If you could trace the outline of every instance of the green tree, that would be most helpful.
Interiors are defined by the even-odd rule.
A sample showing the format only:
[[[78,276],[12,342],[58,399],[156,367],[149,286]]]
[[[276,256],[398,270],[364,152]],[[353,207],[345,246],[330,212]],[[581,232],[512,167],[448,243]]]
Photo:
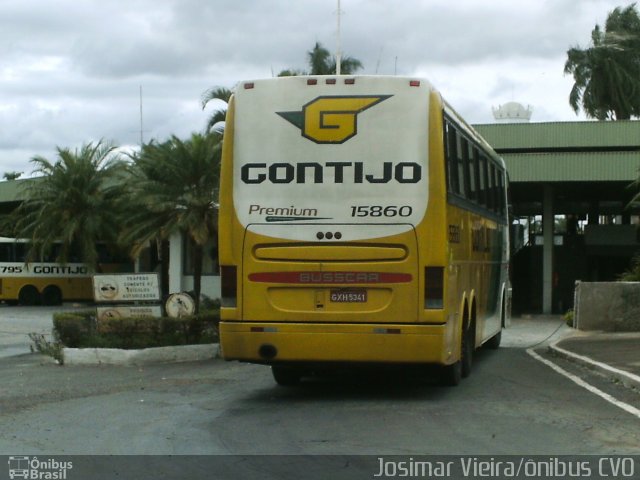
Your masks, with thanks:
[[[621,120],[640,115],[640,19],[634,3],[626,8],[618,7],[609,13],[604,30],[597,24],[591,34],[591,45],[584,49],[574,47],[568,50],[565,66],[565,74],[572,74],[575,81],[570,93],[569,103],[577,114],[582,108],[587,116],[601,120],[612,119]]]
[[[307,52],[307,56],[310,69],[309,73],[303,70],[293,69],[282,70],[278,75],[278,77],[308,75],[331,75],[336,73],[336,59],[317,41],[312,50]],[[224,124],[226,116],[227,106],[233,91],[225,87],[212,87],[204,92],[201,98],[201,105],[204,110],[210,102],[217,100],[224,102],[224,106],[215,109],[208,119],[205,128],[205,133],[217,132],[221,134],[224,130]],[[363,67],[361,62],[354,58],[347,56],[341,57],[341,74],[352,74]]]
[[[216,132],[220,133],[224,131],[224,123],[226,116],[227,105],[233,92],[229,89],[224,87],[213,87],[204,92],[201,99],[202,109],[204,110],[210,101],[218,100],[223,101],[225,105],[213,111],[207,122],[205,129],[205,133]]]
[[[125,201],[131,207],[127,215],[127,227],[123,234],[125,241],[134,245],[133,254],[137,253],[150,242],[168,240],[173,233],[183,233],[194,242],[194,288],[196,307],[198,311],[201,288],[202,266],[205,245],[216,238],[218,188],[221,156],[221,134],[213,132],[207,135],[193,134],[189,140],[183,141],[174,136],[164,143],[151,143],[144,146],[139,154],[134,156],[127,182],[129,194]],[[168,256],[163,256],[163,262],[168,262]]]
[[[22,177],[23,172],[12,171],[10,172],[6,172],[3,174],[3,178],[8,181],[16,180],[20,178],[21,175]]]
[[[31,161],[35,166],[34,173],[42,177],[29,183],[25,188],[26,199],[11,215],[15,225],[15,236],[30,239],[31,246],[26,259],[32,261],[55,254],[57,262],[65,263],[75,256],[93,270],[98,268],[98,257],[97,243],[102,241],[115,246],[120,223],[118,202],[123,193],[121,180],[125,165],[115,147],[101,142],[84,144],[80,149],[57,148],[57,159],[53,162],[41,156],[34,157]]]
[[[336,69],[337,63],[335,57],[317,41],[311,51],[307,52],[307,57],[310,70],[309,72],[291,69],[281,71],[278,76],[314,75],[332,75],[336,74]],[[362,63],[357,59],[347,56],[343,56],[340,63],[341,69],[341,74],[351,75],[363,67]]]

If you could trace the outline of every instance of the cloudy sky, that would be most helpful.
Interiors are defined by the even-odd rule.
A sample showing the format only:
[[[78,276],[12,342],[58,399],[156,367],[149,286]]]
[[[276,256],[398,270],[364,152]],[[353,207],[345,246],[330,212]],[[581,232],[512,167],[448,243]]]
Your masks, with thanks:
[[[0,174],[11,171],[31,172],[30,158],[38,154],[54,160],[56,146],[75,148],[86,142],[104,139],[124,147],[140,144],[140,90],[142,86],[143,138],[162,140],[173,134],[183,138],[203,128],[212,108],[202,111],[200,97],[211,86],[231,87],[239,80],[269,77],[286,68],[306,68],[306,53],[316,41],[335,50],[337,0],[0,0]],[[619,0],[342,0],[342,50],[364,63],[364,74],[393,74],[427,77],[459,112],[472,123],[493,122],[491,108],[512,100],[533,106],[533,122],[584,119],[571,111],[567,99],[573,81],[562,73],[568,47],[587,46],[595,23],[603,24],[609,11],[632,2]]]

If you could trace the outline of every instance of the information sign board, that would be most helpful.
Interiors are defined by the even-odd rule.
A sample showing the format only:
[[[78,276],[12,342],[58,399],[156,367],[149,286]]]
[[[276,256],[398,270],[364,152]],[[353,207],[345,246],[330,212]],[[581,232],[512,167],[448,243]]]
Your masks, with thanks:
[[[156,302],[160,301],[159,281],[157,273],[128,273],[126,274],[99,274],[93,276],[94,300],[99,303],[133,302],[137,301]]]

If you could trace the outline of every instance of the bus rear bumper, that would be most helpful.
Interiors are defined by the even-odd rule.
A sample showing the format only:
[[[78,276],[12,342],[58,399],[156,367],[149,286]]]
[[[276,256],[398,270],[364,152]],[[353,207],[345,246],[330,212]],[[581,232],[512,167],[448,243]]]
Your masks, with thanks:
[[[256,322],[236,322],[222,321],[220,325],[220,342],[223,359],[266,364],[284,363],[331,362],[446,364],[454,363],[456,353],[447,345],[453,345],[453,334],[446,325],[352,324],[270,323]]]

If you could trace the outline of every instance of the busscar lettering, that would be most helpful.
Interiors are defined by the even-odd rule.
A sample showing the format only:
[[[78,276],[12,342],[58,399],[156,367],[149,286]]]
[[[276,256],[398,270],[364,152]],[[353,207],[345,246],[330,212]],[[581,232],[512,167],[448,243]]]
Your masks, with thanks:
[[[378,283],[380,279],[379,273],[371,272],[301,272],[299,276],[299,282],[304,283]]]
[[[400,162],[396,164],[392,162],[383,162],[381,172],[379,167],[374,170],[365,168],[364,162],[327,162],[323,164],[315,162],[301,162],[295,164],[281,162],[268,165],[264,163],[248,163],[243,165],[240,172],[242,182],[246,184],[260,184],[266,181],[275,184],[288,184],[292,183],[301,184],[311,183],[318,184],[327,183],[327,179],[332,179],[332,183],[338,184],[349,183],[359,184],[364,183],[388,183],[393,181],[406,184],[419,183],[422,179],[422,166],[414,162]]]

